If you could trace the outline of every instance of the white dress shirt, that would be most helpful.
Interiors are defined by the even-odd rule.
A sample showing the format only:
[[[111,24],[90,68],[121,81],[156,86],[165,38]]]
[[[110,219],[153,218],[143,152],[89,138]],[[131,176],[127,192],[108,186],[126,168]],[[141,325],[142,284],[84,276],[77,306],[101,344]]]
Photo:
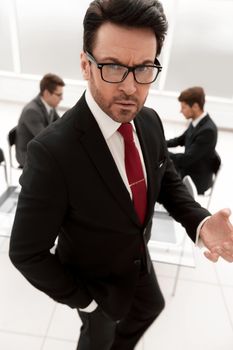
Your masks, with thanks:
[[[110,151],[115,162],[119,172],[126,187],[132,199],[132,193],[129,185],[125,168],[124,155],[124,140],[121,134],[117,130],[121,124],[117,122],[112,119],[104,112],[101,109],[95,101],[90,92],[88,88],[85,95],[87,104],[96,120]],[[145,166],[141,148],[136,132],[136,130],[133,122],[131,122],[133,129],[133,135],[135,143],[139,153],[143,169],[145,180],[147,184],[147,179]]]
[[[48,115],[50,115],[51,110],[52,110],[54,109],[50,106],[48,104],[43,98],[41,95],[40,98],[47,111]]]
[[[193,120],[192,119],[192,124],[194,128],[195,128],[200,121],[205,117],[206,117],[207,113],[205,112],[203,112],[199,117]]]

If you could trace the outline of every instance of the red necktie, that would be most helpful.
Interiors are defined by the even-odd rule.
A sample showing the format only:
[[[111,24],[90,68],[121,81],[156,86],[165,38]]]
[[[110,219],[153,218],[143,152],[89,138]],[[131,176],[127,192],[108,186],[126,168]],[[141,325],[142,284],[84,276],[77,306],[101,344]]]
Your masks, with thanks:
[[[141,161],[138,150],[134,142],[132,126],[130,123],[126,123],[119,126],[118,130],[124,139],[125,151],[125,167],[128,180],[132,193],[133,201],[135,210],[138,216],[141,223],[143,224],[145,218],[147,203],[147,190],[143,170]]]

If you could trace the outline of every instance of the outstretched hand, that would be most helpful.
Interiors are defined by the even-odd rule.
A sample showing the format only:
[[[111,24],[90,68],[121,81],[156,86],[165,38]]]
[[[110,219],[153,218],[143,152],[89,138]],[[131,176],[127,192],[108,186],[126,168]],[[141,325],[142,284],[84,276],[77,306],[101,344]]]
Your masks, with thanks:
[[[229,219],[231,213],[230,209],[223,209],[212,215],[209,219],[205,221],[200,231],[200,237],[208,251],[205,251],[204,254],[210,261],[216,262],[220,256],[224,259],[229,262],[233,262],[233,226]]]

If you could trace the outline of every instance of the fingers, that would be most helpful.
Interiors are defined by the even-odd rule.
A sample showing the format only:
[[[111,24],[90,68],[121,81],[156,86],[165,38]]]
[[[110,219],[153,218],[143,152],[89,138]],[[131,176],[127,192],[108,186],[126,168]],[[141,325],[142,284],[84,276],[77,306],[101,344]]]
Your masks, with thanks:
[[[230,208],[223,208],[225,209],[221,209],[220,212],[225,218],[229,218],[231,214],[231,212]]]
[[[226,260],[229,262],[233,262],[233,248],[232,243],[228,241],[229,242],[224,242],[223,245],[222,251],[220,255]]]
[[[223,243],[223,247],[226,252],[227,253],[231,255],[233,255],[233,242],[229,240]]]
[[[213,262],[217,262],[219,257],[219,254],[215,253],[211,253],[210,251],[205,251],[204,254],[207,259]]]
[[[230,263],[232,263],[233,261],[233,256],[231,255],[225,254],[227,253],[222,253],[221,256],[223,259]]]
[[[230,263],[232,263],[233,261],[233,255],[231,250],[229,251],[225,249],[219,247],[211,251],[205,251],[204,254],[207,259],[213,262],[217,262],[219,258],[220,257]]]

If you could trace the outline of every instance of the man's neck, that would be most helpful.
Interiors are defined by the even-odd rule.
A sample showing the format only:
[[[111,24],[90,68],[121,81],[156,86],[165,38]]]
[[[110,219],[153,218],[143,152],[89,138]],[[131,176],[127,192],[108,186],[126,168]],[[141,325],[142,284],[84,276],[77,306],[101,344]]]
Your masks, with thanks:
[[[203,111],[197,116],[196,117],[195,119],[192,119],[192,123],[194,127],[205,117],[207,113]]]
[[[43,97],[43,96],[40,95],[40,98],[46,109],[48,113],[54,108],[50,106]]]

